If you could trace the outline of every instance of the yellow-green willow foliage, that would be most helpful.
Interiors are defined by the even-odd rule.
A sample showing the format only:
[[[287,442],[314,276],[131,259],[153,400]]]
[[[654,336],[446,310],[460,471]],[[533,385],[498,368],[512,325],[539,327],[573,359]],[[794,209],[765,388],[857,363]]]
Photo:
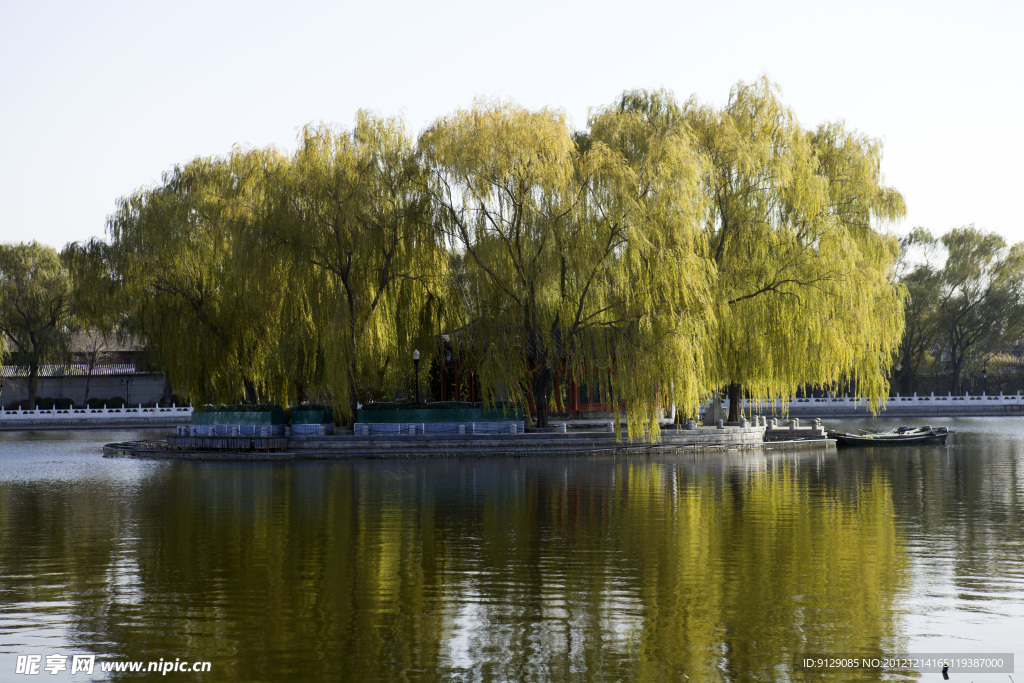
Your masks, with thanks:
[[[898,599],[910,582],[909,560],[889,481],[884,472],[848,469],[841,487],[828,480],[808,482],[817,476],[804,468],[770,462],[764,467],[748,457],[717,479],[656,464],[622,464],[611,496],[624,504],[609,506],[603,523],[629,541],[616,551],[643,568],[634,574],[644,618],[637,638],[636,680],[672,680],[673,672],[686,671],[692,681],[806,680],[798,662],[811,651],[875,653],[889,649],[900,641]],[[873,680],[862,675],[835,680]]]
[[[641,423],[656,435],[659,409],[673,403],[692,413],[706,397],[710,387],[707,348],[715,321],[712,294],[714,274],[706,257],[706,240],[700,221],[706,209],[699,182],[704,164],[686,131],[677,126],[679,107],[668,92],[624,92],[616,104],[597,111],[590,119],[590,137],[595,143],[606,145],[615,159],[614,172],[599,176],[585,205],[581,221],[604,222],[624,235],[624,248],[616,251],[610,265],[613,288],[607,294],[609,315],[599,320],[598,330],[608,346],[601,350],[612,356],[615,371],[612,378],[616,399],[625,402],[630,433]]]
[[[562,112],[548,109],[532,112],[512,104],[477,102],[474,107],[438,120],[420,138],[420,152],[429,171],[437,224],[465,267],[461,301],[470,324],[465,340],[486,392],[524,403],[532,395],[540,427],[546,424],[555,373],[563,369],[584,380],[596,367],[611,375],[614,401],[625,400],[631,435],[644,430],[657,435],[657,400],[669,397],[694,406],[702,396],[703,320],[692,314],[697,304],[707,300],[709,271],[693,258],[698,241],[700,197],[694,190],[698,164],[685,136],[658,130],[640,113],[613,107],[598,113],[592,122],[595,135],[572,136]]]
[[[66,354],[70,341],[69,329],[72,322],[72,280],[53,247],[32,243],[0,244],[0,359],[6,346],[17,355],[18,363],[28,367],[29,408],[35,407],[39,366],[45,362],[57,360]]]
[[[142,338],[140,334],[130,307],[125,299],[126,289],[119,285],[116,274],[111,268],[110,245],[99,238],[93,238],[85,242],[67,244],[61,253],[61,261],[67,269],[74,284],[72,292],[72,306],[74,313],[74,328],[86,332],[81,338],[85,345],[77,350],[78,361],[86,365],[84,401],[88,403],[94,370],[110,351],[115,340],[126,344]]]
[[[587,132],[573,134],[560,110],[529,111],[511,104],[481,102],[435,122],[414,145],[401,120],[360,113],[351,131],[324,125],[305,127],[293,158],[268,150],[235,150],[227,157],[199,159],[171,171],[161,184],[123,199],[110,221],[109,269],[148,344],[178,392],[194,400],[286,400],[325,395],[349,419],[359,401],[390,397],[410,379],[414,347],[430,356],[445,331],[477,372],[487,397],[534,403],[545,426],[557,375],[567,372],[582,384],[610,386],[610,403],[625,405],[630,436],[657,435],[657,416],[672,403],[692,413],[714,388],[729,385],[737,399],[741,384],[755,397],[793,394],[801,385],[852,382],[875,401],[887,391],[886,377],[903,328],[902,289],[892,283],[896,244],[873,224],[903,215],[902,197],[881,183],[879,143],[832,123],[804,132],[767,81],[738,85],[722,110],[691,102],[682,108],[665,92],[626,92],[619,101],[592,114]]]
[[[109,245],[97,237],[86,242],[67,244],[60,254],[62,263],[71,275],[75,286],[71,292],[76,321],[82,328],[105,335],[111,335],[121,326],[124,307],[118,299],[122,291],[115,280],[116,274],[110,270]]]
[[[318,334],[320,388],[330,393],[343,416],[353,417],[357,401],[385,397],[410,376],[412,349],[434,347],[429,332],[440,328],[434,320],[441,310],[438,288],[446,273],[447,255],[426,228],[428,199],[422,172],[416,162],[413,145],[400,119],[383,119],[361,111],[351,132],[324,125],[304,128],[291,168],[282,183],[286,217],[269,231],[269,237],[286,250],[294,264],[298,282],[308,302],[309,327]]]
[[[711,207],[708,222],[709,256],[717,271],[719,325],[710,365],[715,384],[730,387],[732,419],[736,419],[741,385],[755,398],[794,394],[801,385],[831,385],[850,381],[875,404],[888,392],[888,372],[903,332],[902,289],[892,282],[898,247],[895,239],[875,229],[875,222],[900,218],[905,210],[899,193],[883,186],[880,172],[881,144],[845,130],[841,124],[825,124],[812,134],[803,130],[766,78],[751,84],[738,83],[722,110],[691,101],[685,108],[685,120],[709,166],[704,180]]]
[[[178,392],[195,401],[236,401],[243,393],[247,401],[286,400],[289,379],[277,351],[283,310],[290,306],[286,264],[283,259],[266,259],[249,236],[272,218],[276,206],[268,192],[267,175],[280,174],[288,162],[273,150],[235,151],[226,158],[199,158],[166,174],[162,184],[122,199],[108,223],[113,266],[134,305],[149,346]]]

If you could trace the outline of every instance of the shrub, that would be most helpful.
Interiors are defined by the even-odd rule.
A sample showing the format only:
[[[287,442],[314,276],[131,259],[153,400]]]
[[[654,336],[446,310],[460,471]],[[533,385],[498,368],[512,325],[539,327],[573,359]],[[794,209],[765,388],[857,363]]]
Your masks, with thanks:
[[[333,406],[329,404],[313,403],[308,404],[303,404],[292,406],[293,410],[312,411],[333,411]]]
[[[69,409],[74,406],[71,398],[64,398],[36,397],[36,408],[43,410],[51,410],[55,409],[64,410]],[[6,410],[25,410],[29,409],[29,402],[27,398],[23,400],[11,402],[2,407]]]

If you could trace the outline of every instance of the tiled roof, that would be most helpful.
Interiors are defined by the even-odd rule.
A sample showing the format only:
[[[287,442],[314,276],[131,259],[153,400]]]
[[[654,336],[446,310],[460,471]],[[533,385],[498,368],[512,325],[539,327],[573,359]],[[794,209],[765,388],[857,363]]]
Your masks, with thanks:
[[[89,366],[85,364],[68,364],[66,365],[45,365],[39,366],[38,377],[85,376],[89,375]],[[98,364],[93,367],[91,375],[96,376],[136,374],[136,365],[132,362],[122,364]],[[27,377],[29,373],[29,367],[23,366],[3,365],[0,369],[0,376],[7,378]]]

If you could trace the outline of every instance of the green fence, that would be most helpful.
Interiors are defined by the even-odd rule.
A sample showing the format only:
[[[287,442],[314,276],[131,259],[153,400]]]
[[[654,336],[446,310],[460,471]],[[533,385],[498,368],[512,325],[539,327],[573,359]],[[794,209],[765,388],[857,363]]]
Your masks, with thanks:
[[[279,405],[233,406],[228,405],[208,405],[200,408],[192,413],[192,425],[286,425],[285,413]]]
[[[291,408],[291,424],[295,425],[300,424],[334,424],[333,410],[328,406],[296,406]]]
[[[443,407],[431,407],[431,404],[403,404],[414,406],[406,408],[401,404],[369,404],[357,411],[357,423],[461,423],[514,421],[518,422],[523,420],[522,409],[517,405],[499,404],[488,407],[478,404],[467,403],[457,404],[448,403]]]

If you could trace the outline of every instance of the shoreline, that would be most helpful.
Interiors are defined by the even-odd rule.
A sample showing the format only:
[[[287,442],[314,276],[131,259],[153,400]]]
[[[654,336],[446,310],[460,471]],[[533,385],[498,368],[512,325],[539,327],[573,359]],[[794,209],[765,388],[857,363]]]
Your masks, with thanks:
[[[773,430],[751,427],[701,427],[692,430],[664,431],[659,442],[642,439],[616,441],[614,433],[604,432],[551,433],[547,432],[509,435],[406,435],[369,437],[348,435],[328,437],[290,437],[279,450],[259,450],[259,437],[211,438],[211,448],[170,448],[165,441],[140,441],[113,443],[104,445],[104,457],[125,457],[156,460],[271,461],[411,458],[484,457],[527,457],[544,455],[651,454],[667,452],[699,452],[741,450],[773,450],[811,448],[835,449],[836,441],[825,438],[823,430],[809,427]],[[250,448],[239,448],[247,443]]]
[[[834,398],[798,398],[781,405],[777,402],[744,402],[743,414],[747,416],[757,415],[784,420],[795,417],[800,419],[857,418],[939,418],[1024,416],[1024,394],[987,396],[983,394],[958,396],[895,396],[884,401],[879,415],[873,417],[864,399]],[[173,406],[169,408],[144,409],[140,406],[115,409],[72,409],[25,411],[0,411],[0,432],[122,428],[150,428],[173,427],[191,424],[192,407],[188,406]],[[615,417],[611,414],[589,413],[575,420],[551,415],[551,425],[565,424],[572,430],[599,428]],[[663,419],[663,427],[671,421]]]
[[[95,419],[23,420],[16,422],[0,421],[0,432],[33,431],[97,430],[127,428],[150,429],[172,428],[181,425],[190,424],[190,418],[170,417],[158,417],[136,418],[112,418],[100,420]]]

